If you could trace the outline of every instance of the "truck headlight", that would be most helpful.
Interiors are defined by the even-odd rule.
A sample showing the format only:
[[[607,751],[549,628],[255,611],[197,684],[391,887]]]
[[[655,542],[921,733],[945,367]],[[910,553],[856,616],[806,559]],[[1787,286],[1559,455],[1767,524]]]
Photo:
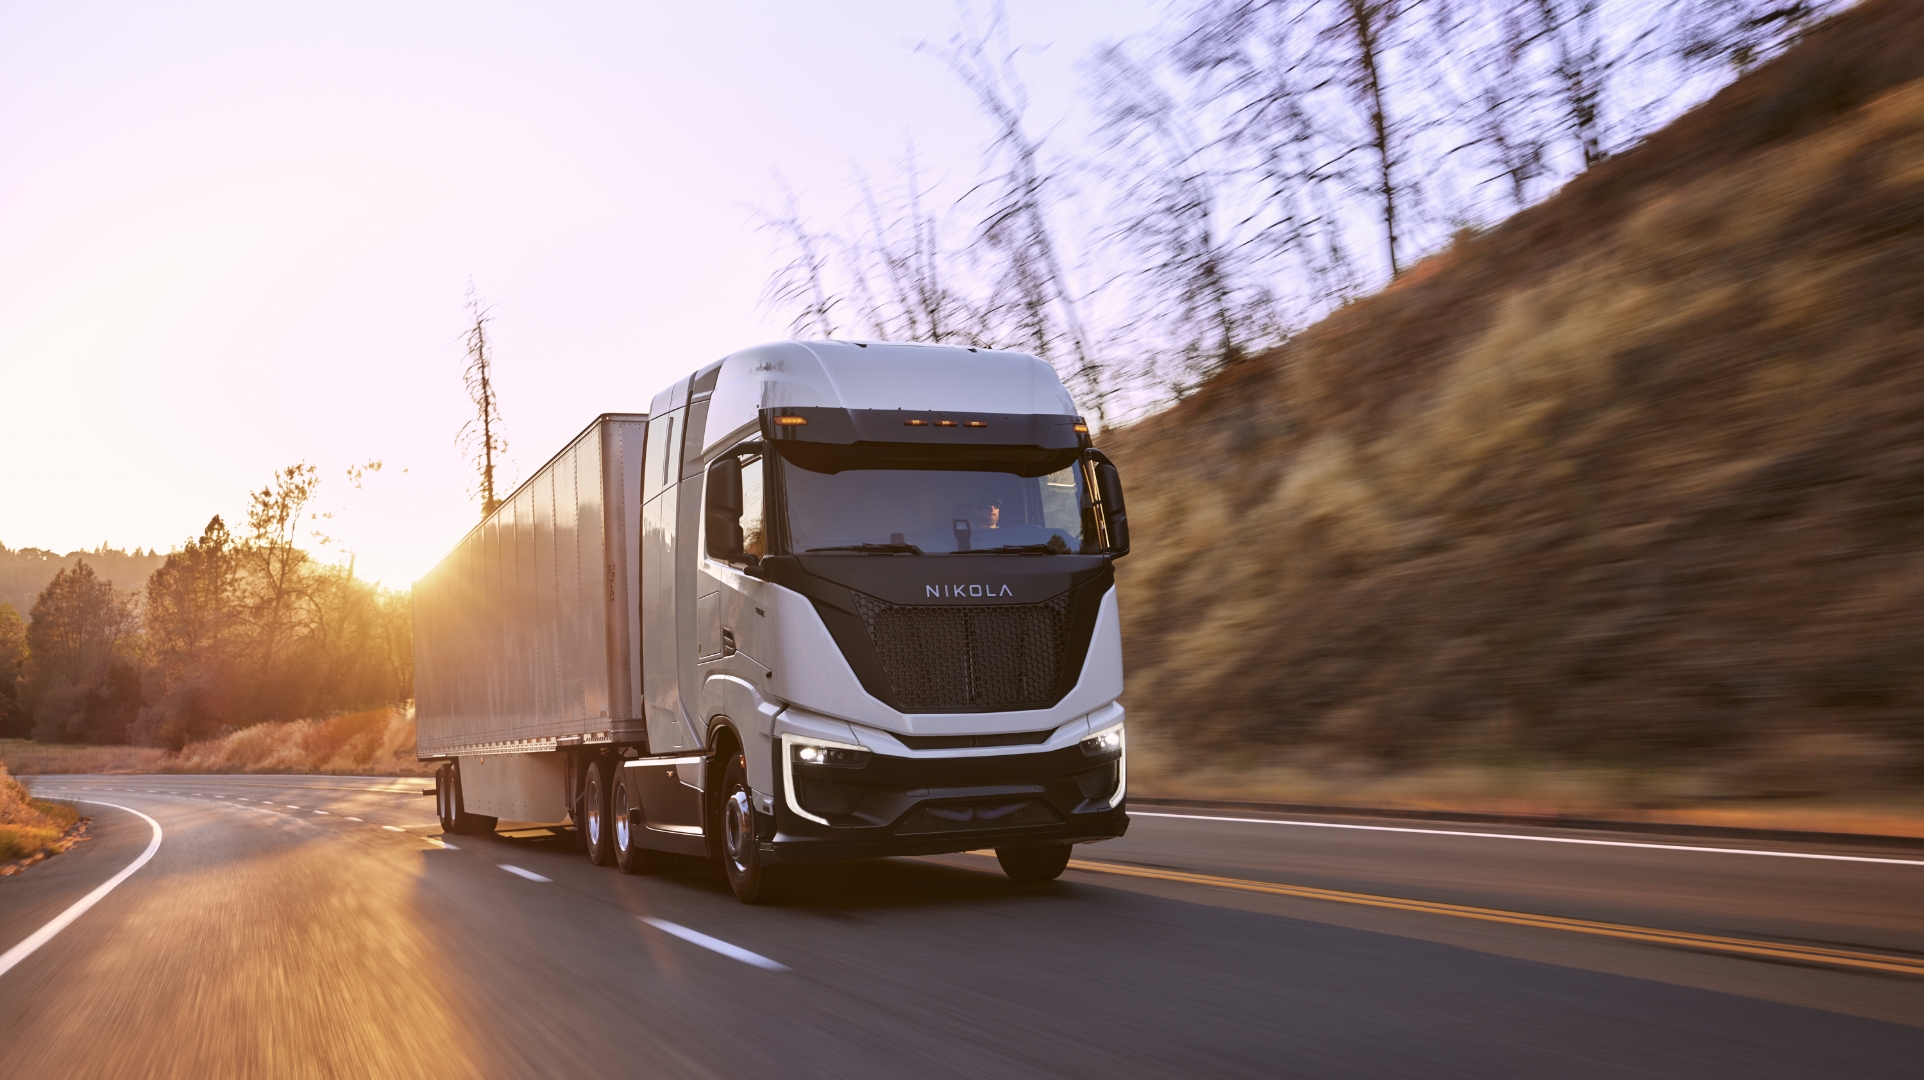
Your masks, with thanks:
[[[795,764],[813,766],[824,766],[840,768],[862,768],[872,755],[868,749],[853,746],[800,740],[791,735],[786,737],[790,750],[791,759]]]
[[[1122,748],[1124,740],[1124,724],[1118,723],[1093,734],[1081,741],[1080,746],[1085,755],[1096,756],[1117,751]]]

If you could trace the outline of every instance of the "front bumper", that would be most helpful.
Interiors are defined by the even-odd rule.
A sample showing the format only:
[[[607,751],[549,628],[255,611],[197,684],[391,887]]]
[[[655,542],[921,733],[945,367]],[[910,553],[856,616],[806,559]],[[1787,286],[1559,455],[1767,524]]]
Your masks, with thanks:
[[[789,772],[796,785],[794,800],[808,814],[796,813],[787,790],[775,793],[773,815],[758,815],[759,853],[767,864],[824,862],[885,856],[935,854],[1024,844],[1085,842],[1122,836],[1128,825],[1125,801],[1109,802],[1109,796],[1121,788],[1123,764],[1117,751],[1092,757],[1075,745],[1046,752],[928,758],[875,755],[860,769],[795,765]]]

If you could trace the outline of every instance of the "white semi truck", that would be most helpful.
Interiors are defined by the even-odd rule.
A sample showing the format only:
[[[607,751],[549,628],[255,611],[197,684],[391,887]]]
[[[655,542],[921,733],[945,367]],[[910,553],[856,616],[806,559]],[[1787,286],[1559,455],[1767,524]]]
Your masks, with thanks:
[[[993,848],[1010,878],[1045,881],[1062,873],[1072,844],[1123,835],[1127,778],[1120,630],[1112,562],[1130,549],[1121,485],[1052,368],[1032,356],[973,348],[831,341],[773,343],[732,354],[655,395],[649,414],[604,414],[522,485],[413,588],[419,758],[437,763],[437,809],[448,832],[493,831],[499,820],[572,827],[592,861],[638,874],[662,863],[661,854],[719,859],[738,898],[753,903],[773,898],[788,864]]]

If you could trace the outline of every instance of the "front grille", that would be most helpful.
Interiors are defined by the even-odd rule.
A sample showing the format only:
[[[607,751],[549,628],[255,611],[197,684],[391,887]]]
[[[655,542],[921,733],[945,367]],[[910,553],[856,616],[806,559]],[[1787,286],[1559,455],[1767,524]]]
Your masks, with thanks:
[[[1046,742],[1054,732],[1054,728],[1042,731],[999,734],[942,736],[921,736],[897,734],[896,738],[912,750],[932,750],[1036,745]]]
[[[896,829],[897,835],[987,830],[1058,824],[1063,820],[1046,802],[1036,799],[1024,799],[1019,801],[964,804],[923,804],[906,815]]]
[[[923,711],[1042,708],[1054,703],[1068,642],[1072,594],[1065,593],[1051,600],[1029,605],[959,606],[898,606],[858,592],[853,596],[900,708]]]

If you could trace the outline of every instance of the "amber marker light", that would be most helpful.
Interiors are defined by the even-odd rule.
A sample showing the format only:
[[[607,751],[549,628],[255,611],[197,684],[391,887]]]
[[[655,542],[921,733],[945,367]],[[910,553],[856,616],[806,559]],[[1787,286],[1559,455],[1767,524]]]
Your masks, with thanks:
[[[805,417],[797,416],[778,416],[774,418],[775,424],[779,426],[805,426],[808,422]]]
[[[928,426],[928,421],[919,419],[909,419],[904,421],[905,426],[917,427],[924,426]]]
[[[1083,434],[1087,434],[1089,430],[1087,423],[1076,423],[1073,427],[1073,429],[1076,433]]]
[[[965,425],[970,428],[985,428],[989,425],[984,421],[969,421]]]
[[[936,426],[947,427],[952,427],[957,426],[957,422],[950,420],[941,420],[936,422]]]

